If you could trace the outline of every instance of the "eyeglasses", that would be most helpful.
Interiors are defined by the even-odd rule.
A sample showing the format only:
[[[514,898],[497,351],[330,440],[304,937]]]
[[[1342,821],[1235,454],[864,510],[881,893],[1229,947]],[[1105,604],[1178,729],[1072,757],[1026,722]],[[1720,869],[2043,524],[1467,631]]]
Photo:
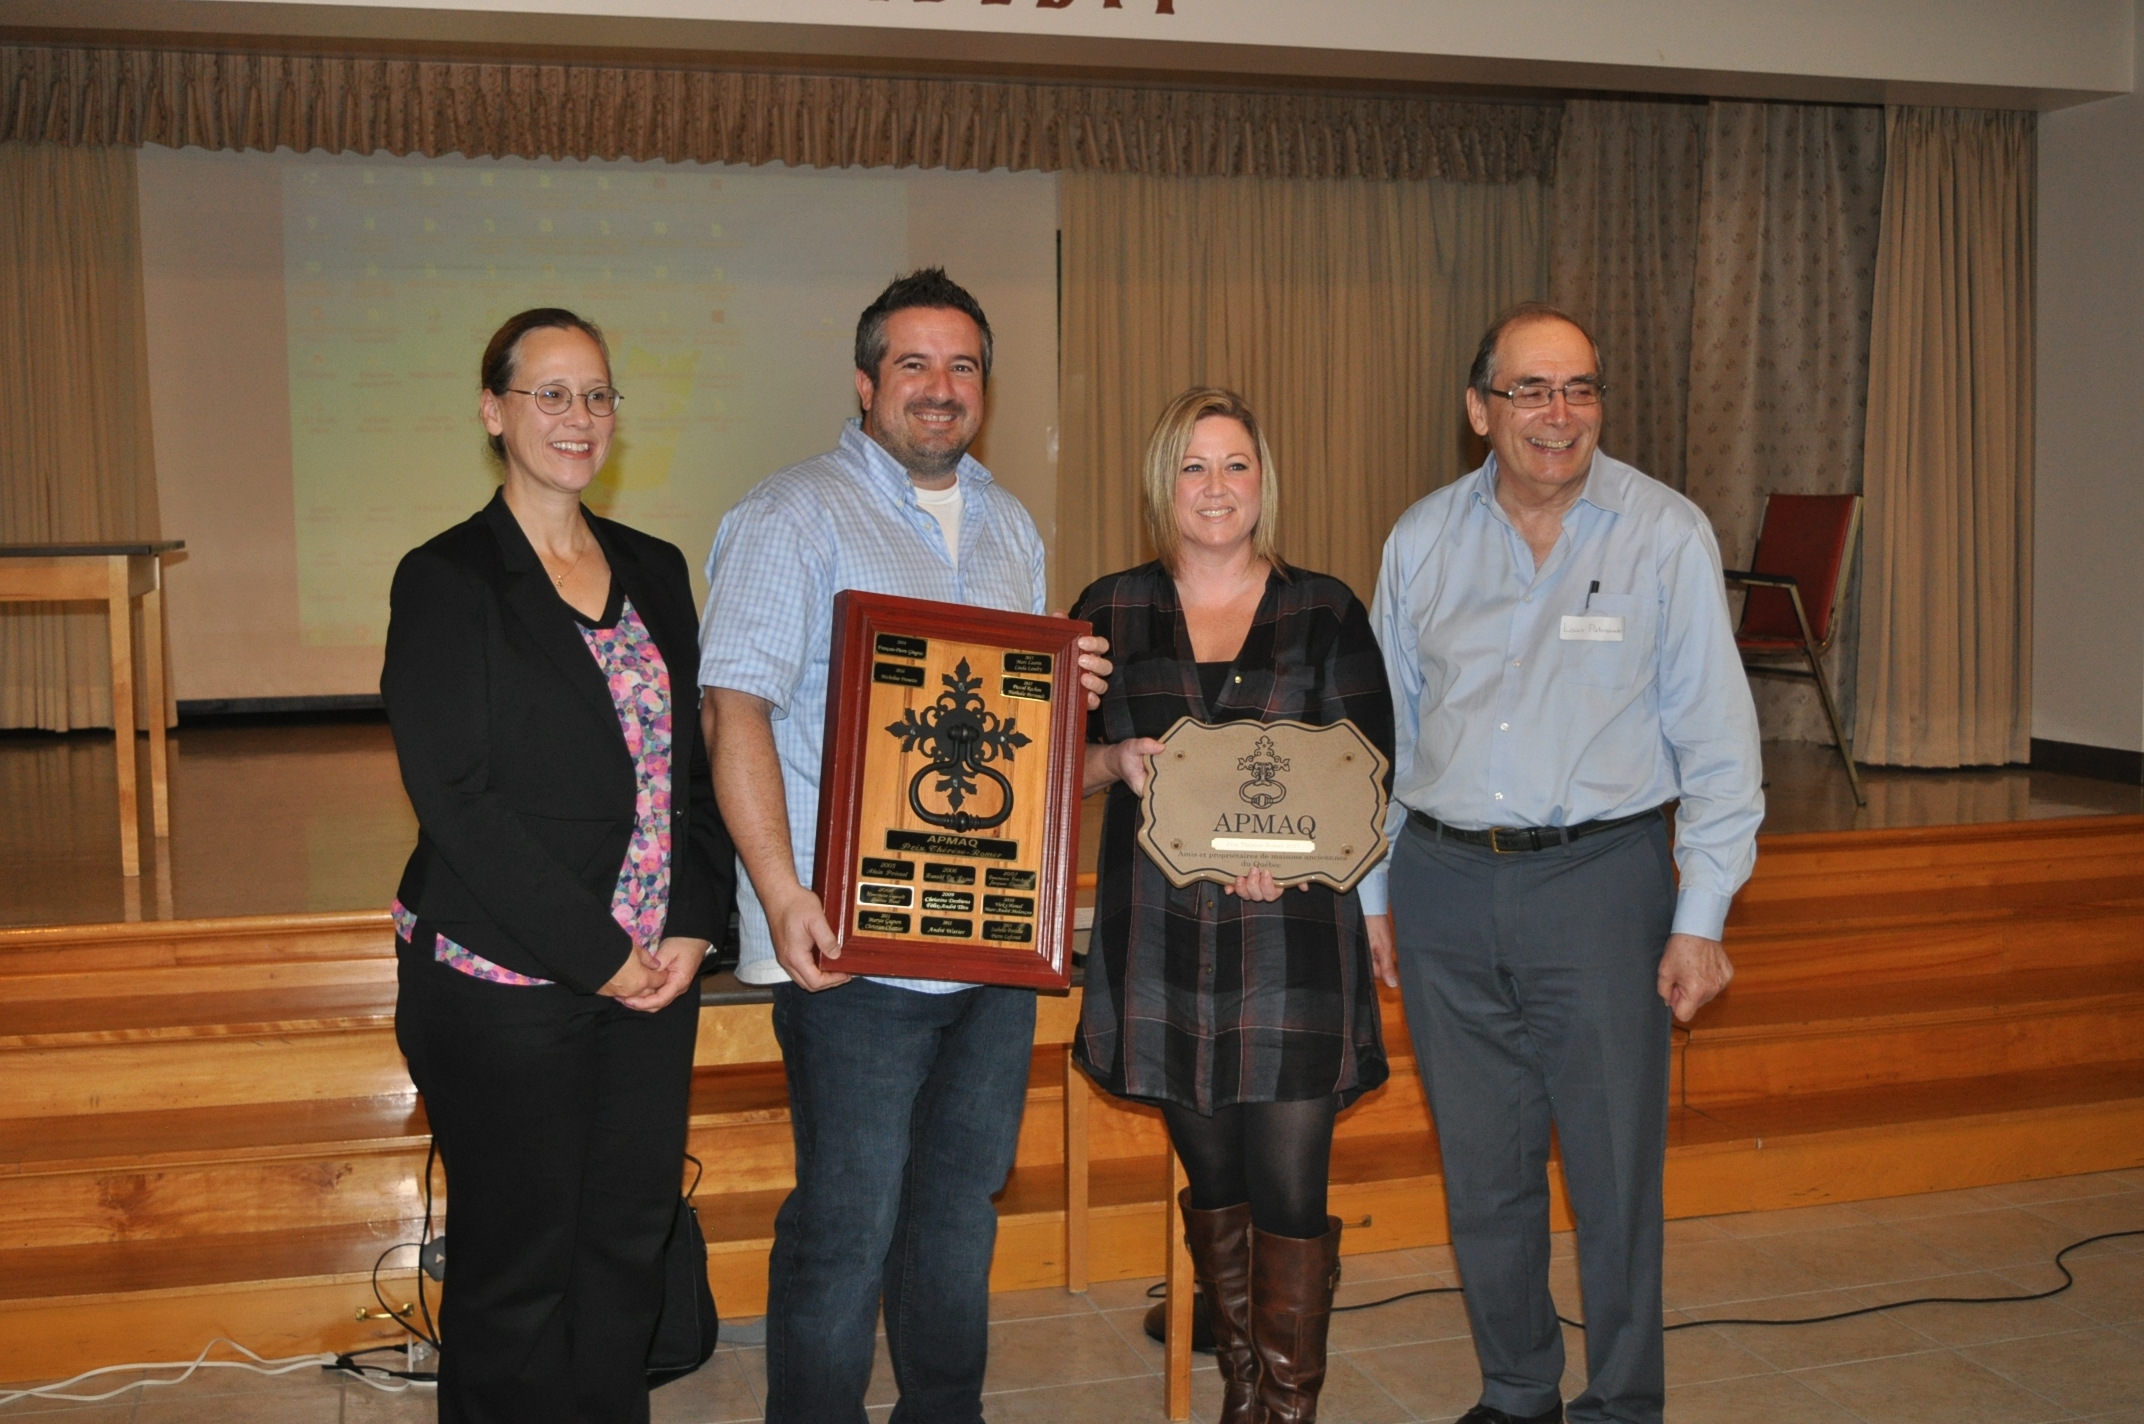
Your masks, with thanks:
[[[1525,383],[1506,391],[1491,390],[1489,394],[1508,399],[1515,409],[1536,409],[1548,406],[1555,395],[1560,393],[1568,406],[1583,407],[1598,404],[1607,388],[1603,382],[1580,379],[1571,381],[1560,387],[1551,386],[1543,382]]]
[[[613,387],[598,386],[578,396],[565,385],[548,384],[532,390],[506,388],[507,392],[530,396],[540,411],[548,415],[562,415],[569,411],[577,398],[584,402],[591,416],[598,418],[612,417],[625,396]]]

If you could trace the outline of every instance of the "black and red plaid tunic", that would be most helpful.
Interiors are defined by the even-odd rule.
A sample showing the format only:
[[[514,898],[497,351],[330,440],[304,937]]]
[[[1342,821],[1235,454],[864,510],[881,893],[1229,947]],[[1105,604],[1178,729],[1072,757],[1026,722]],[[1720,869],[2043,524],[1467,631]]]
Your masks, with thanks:
[[[1303,1100],[1337,1094],[1343,1105],[1384,1081],[1388,1073],[1359,897],[1318,886],[1288,890],[1274,903],[1248,903],[1209,883],[1176,889],[1136,844],[1140,800],[1121,782],[1110,790],[1100,848],[1099,885],[1075,1057],[1102,1086],[1123,1097],[1183,1104],[1203,1113],[1242,1102]],[[1159,562],[1104,577],[1084,591],[1072,613],[1108,639],[1115,670],[1099,711],[1088,719],[1091,742],[1157,736],[1186,714],[1207,722],[1299,720],[1320,726],[1349,719],[1389,757],[1393,747],[1393,714],[1383,663],[1364,608],[1342,581],[1302,570],[1273,574],[1216,706],[1206,705],[1173,578]]]

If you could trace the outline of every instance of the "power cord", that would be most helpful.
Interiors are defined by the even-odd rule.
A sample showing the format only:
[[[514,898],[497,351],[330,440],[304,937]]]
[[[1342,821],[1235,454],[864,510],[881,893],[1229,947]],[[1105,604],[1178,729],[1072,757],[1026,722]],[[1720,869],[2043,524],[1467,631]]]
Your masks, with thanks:
[[[273,1377],[313,1368],[334,1368],[340,1357],[328,1352],[272,1359],[261,1355],[234,1341],[217,1336],[191,1361],[119,1364],[90,1370],[68,1379],[28,1389],[0,1391],[0,1409],[30,1399],[76,1403],[103,1402],[132,1390],[174,1386],[184,1382],[203,1369],[241,1369]],[[180,1371],[174,1377],[133,1380],[103,1393],[77,1394],[65,1392],[98,1377],[112,1374],[165,1369]],[[389,1383],[361,1373],[356,1376],[374,1388],[395,1394],[412,1387],[410,1383]],[[218,1345],[225,1345],[247,1357],[243,1360],[209,1359]]]
[[[1710,1318],[1665,1324],[1664,1332],[1716,1325],[1757,1326],[1801,1326],[1825,1323],[1914,1306],[1934,1304],[1984,1304],[2027,1303],[2052,1298],[2072,1288],[2076,1279],[2065,1263],[2066,1256],[2086,1246],[2110,1239],[2144,1236],[2144,1230],[2127,1230],[2096,1234],[2063,1247],[2052,1260],[2064,1278],[2062,1284],[2040,1292],[1988,1297],[1920,1297],[1809,1317],[1779,1318]],[[1373,1301],[1333,1307],[1333,1313],[1370,1309],[1421,1296],[1463,1293],[1461,1286],[1416,1289]],[[1583,1330],[1584,1323],[1559,1315],[1562,1324]],[[1149,1290],[1150,1297],[1159,1293],[1159,1286]]]

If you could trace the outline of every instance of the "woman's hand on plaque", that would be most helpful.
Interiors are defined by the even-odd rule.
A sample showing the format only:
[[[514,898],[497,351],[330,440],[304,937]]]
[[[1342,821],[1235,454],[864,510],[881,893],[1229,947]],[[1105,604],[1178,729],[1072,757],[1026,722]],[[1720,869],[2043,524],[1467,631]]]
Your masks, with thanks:
[[[1099,708],[1102,695],[1106,692],[1109,678],[1113,671],[1113,662],[1106,657],[1109,647],[1108,639],[1097,636],[1087,636],[1078,640],[1079,655],[1078,660],[1082,684],[1086,690],[1087,708],[1090,712]]]
[[[839,942],[828,921],[818,895],[800,885],[774,903],[765,905],[778,964],[798,986],[813,992],[847,983],[851,975],[821,968],[821,961],[839,960]]]
[[[1083,795],[1091,795],[1120,780],[1136,795],[1144,795],[1150,772],[1150,759],[1165,751],[1164,744],[1155,738],[1131,738],[1120,742],[1088,744],[1083,779]]]
[[[1225,887],[1227,892],[1248,901],[1259,902],[1270,902],[1281,898],[1282,889],[1274,880],[1269,869],[1261,867],[1250,870],[1239,877],[1232,885]]]

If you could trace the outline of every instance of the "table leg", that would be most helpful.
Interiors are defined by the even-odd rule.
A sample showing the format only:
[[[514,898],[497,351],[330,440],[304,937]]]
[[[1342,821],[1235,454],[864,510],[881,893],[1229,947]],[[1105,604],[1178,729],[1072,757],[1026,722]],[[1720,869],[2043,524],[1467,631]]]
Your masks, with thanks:
[[[159,561],[150,558],[151,585],[142,597],[143,619],[143,650],[149,742],[152,818],[155,837],[162,841],[170,835],[164,638]]]
[[[131,623],[129,561],[123,554],[107,558],[110,586],[107,602],[112,714],[123,876],[136,878],[140,873],[139,818],[134,717],[135,686]]]
[[[1165,1414],[1170,1421],[1189,1420],[1191,1411],[1191,1344],[1193,1324],[1193,1275],[1186,1239],[1180,1219],[1178,1202],[1189,1181],[1172,1145],[1167,1155],[1167,1198],[1163,1215],[1166,1240],[1166,1265]]]

